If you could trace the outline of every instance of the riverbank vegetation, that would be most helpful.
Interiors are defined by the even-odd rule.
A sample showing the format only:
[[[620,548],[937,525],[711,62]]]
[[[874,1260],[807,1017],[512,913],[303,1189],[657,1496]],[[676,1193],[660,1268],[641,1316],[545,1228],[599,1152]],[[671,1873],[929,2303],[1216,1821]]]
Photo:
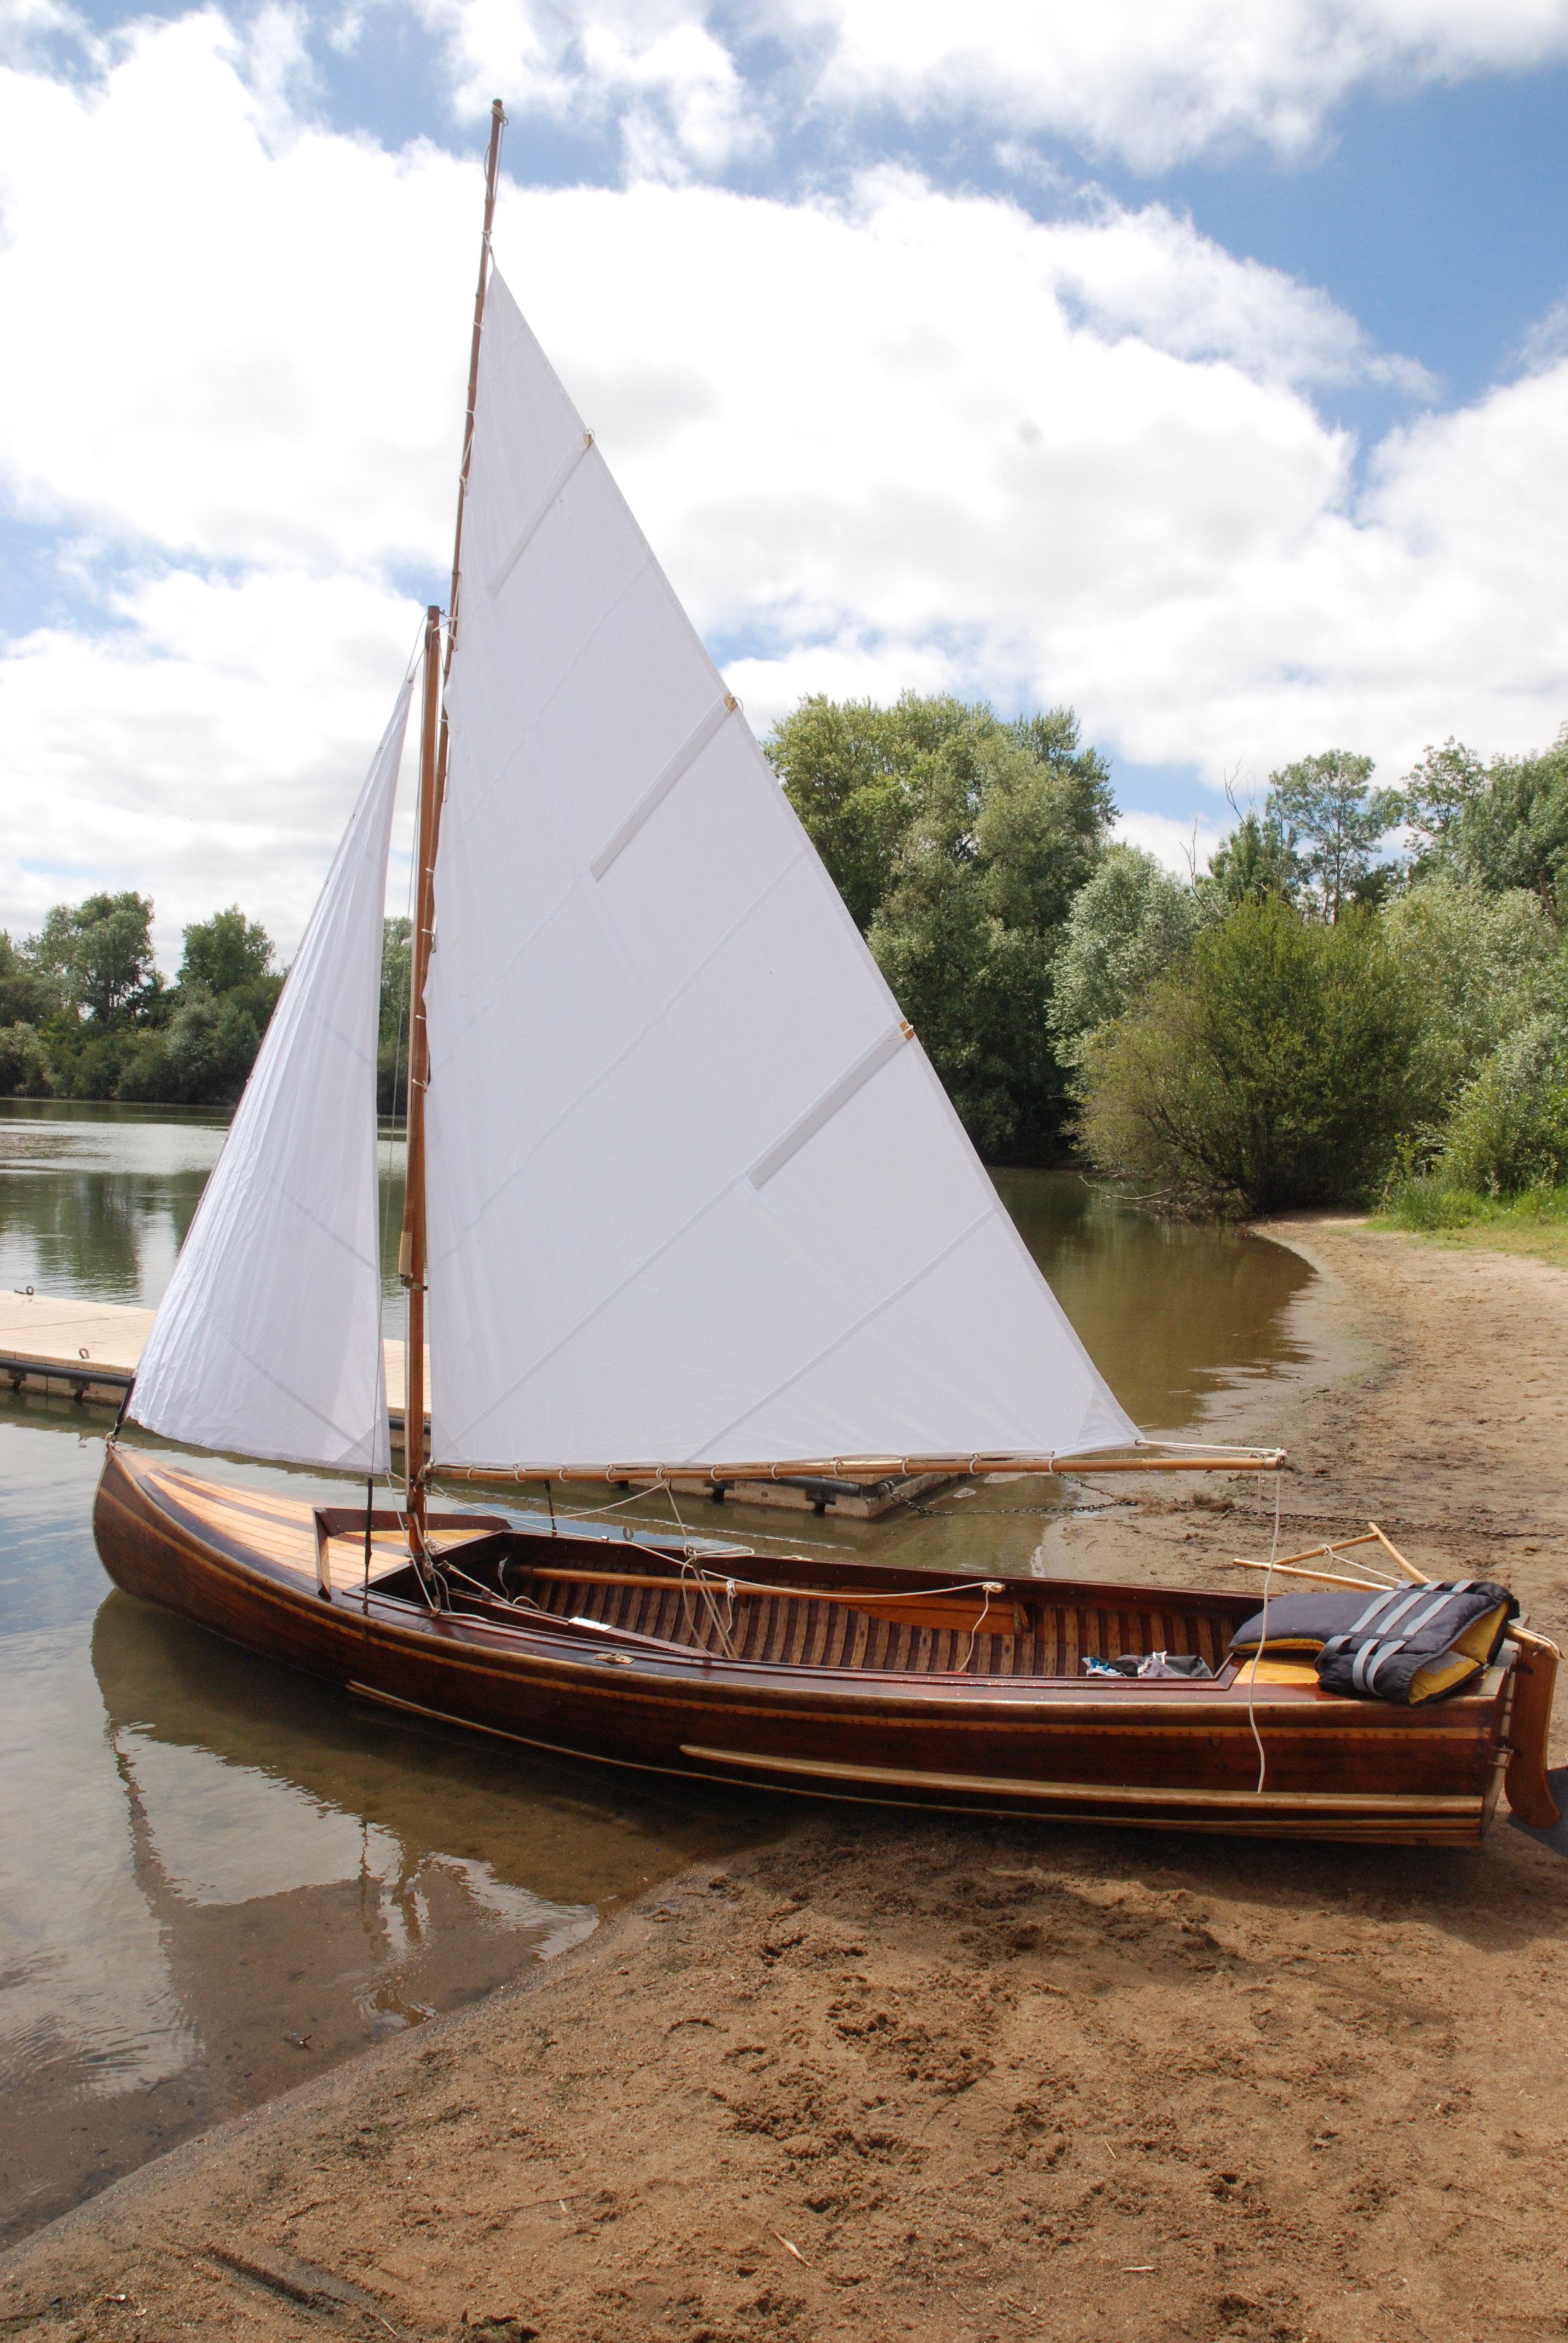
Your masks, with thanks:
[[[1568,729],[1543,754],[1483,761],[1454,740],[1430,751],[1397,788],[1376,787],[1369,758],[1340,749],[1308,755],[1274,772],[1203,869],[1175,874],[1115,835],[1110,769],[1065,708],[1004,721],[986,704],[907,694],[893,706],[806,698],[764,744],[783,786],[980,1151],[994,1163],[1083,1160],[1170,1211],[1223,1214],[1377,1201],[1401,1226],[1550,1225],[1568,1181]],[[185,930],[183,959],[171,982],[154,965],[150,900],[131,891],[54,909],[36,937],[0,940],[0,1093],[226,1105],[239,1095],[283,980],[268,935],[236,905]],[[381,1111],[402,1111],[409,952],[407,921],[387,920],[377,1077]]]
[[[1070,1146],[1139,1194],[1175,1211],[1231,1213],[1377,1200],[1407,1212],[1547,1191],[1568,1174],[1568,740],[1537,756],[1483,761],[1455,741],[1431,751],[1397,788],[1376,788],[1371,759],[1336,749],[1305,757],[1271,774],[1261,805],[1244,809],[1206,868],[1178,876],[1113,835],[1109,771],[1067,710],[1004,724],[986,707],[906,697],[894,709],[806,699],[767,744],[786,789],[977,1143],[991,1160],[1049,1160]]]
[[[172,983],[156,970],[150,933],[154,902],[134,891],[95,894],[76,906],[55,906],[39,933],[20,945],[0,933],[0,1094],[205,1105],[232,1103],[243,1088],[283,982],[267,932],[235,906],[185,929],[182,961]]]
[[[0,930],[0,1096],[226,1107],[238,1101],[286,978],[266,930],[235,905],[184,930],[182,960],[172,982],[156,969],[151,938],[154,902],[133,890],[52,908],[39,933],[18,943]],[[401,1113],[406,1102],[407,1017],[411,922],[397,917],[386,920],[377,1061],[377,1110]]]

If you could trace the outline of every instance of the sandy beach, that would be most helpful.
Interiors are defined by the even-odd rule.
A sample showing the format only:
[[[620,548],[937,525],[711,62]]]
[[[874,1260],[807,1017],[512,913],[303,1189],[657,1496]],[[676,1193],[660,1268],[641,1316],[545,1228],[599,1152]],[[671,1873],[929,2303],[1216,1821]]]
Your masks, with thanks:
[[[45,2338],[538,2337],[545,2343],[741,2343],[756,2338],[1324,2338],[1324,2343],[1483,2343],[1568,2332],[1568,2254],[1551,2210],[1565,2187],[1568,1863],[1503,1822],[1475,1854],[1243,1844],[780,1804],[772,1843],[665,1886],[582,1946],[462,2016],[431,2024],[150,2166],[32,2239],[0,2265],[0,2333]],[[1282,1515],[1295,1544],[1379,1522],[1424,1567],[1505,1579],[1545,1634],[1568,1632],[1568,1271],[1523,1258],[1441,1248],[1325,1217],[1268,1229],[1312,1261],[1344,1372],[1293,1393],[1265,1383],[1227,1432],[1290,1443]],[[1268,1541],[1251,1492],[1167,1490],[1111,1517],[1066,1522],[1047,1539],[1050,1568],[1235,1584],[1226,1556]]]

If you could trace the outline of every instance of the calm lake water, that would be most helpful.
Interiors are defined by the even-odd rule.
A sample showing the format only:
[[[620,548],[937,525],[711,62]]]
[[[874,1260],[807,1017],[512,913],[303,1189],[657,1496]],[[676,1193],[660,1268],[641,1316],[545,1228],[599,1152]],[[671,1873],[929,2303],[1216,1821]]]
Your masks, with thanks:
[[[469,1736],[397,1725],[110,1590],[95,1554],[89,1519],[108,1412],[14,1393],[0,1407],[0,2242],[24,2234],[185,2136],[279,2092],[377,2038],[469,2001],[591,1931],[600,1916],[690,1863],[751,1843],[776,1825],[780,1809],[758,1797],[676,1786],[666,1795],[629,1775],[552,1762]],[[1150,1430],[1189,1434],[1245,1423],[1262,1383],[1310,1373],[1310,1270],[1292,1253],[1245,1234],[1159,1225],[1065,1173],[1007,1172],[998,1188],[1089,1348],[1133,1416]],[[0,1102],[0,1286],[148,1305],[159,1299],[224,1135],[221,1118],[146,1110]],[[920,1515],[869,1525],[703,1508],[700,1523],[765,1550],[838,1550],[948,1568],[1030,1570],[1052,1510],[1074,1503],[1073,1490],[1020,1481],[941,1500]],[[401,1332],[395,1266],[402,1170],[390,1144],[383,1148],[389,1332]],[[329,1484],[281,1468],[246,1466],[230,1475],[325,1493]],[[628,1513],[668,1522],[668,1500],[648,1499]]]

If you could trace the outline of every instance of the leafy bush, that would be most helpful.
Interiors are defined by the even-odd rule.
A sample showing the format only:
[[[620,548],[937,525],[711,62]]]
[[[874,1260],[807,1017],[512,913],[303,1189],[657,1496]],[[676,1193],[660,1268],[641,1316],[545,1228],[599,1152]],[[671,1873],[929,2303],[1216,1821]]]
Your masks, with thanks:
[[[1414,883],[1386,912],[1386,932],[1423,1005],[1423,1025],[1414,1074],[1424,1116],[1445,1114],[1464,1084],[1475,1079],[1492,1053],[1526,1021],[1545,1010],[1562,981],[1558,971],[1559,937],[1538,896],[1519,889],[1495,892],[1440,869]]]
[[[1441,1175],[1450,1187],[1496,1196],[1513,1194],[1535,1186],[1558,1184],[1568,1175],[1568,1038],[1559,1019],[1547,1015],[1533,1018],[1496,1050],[1479,1075],[1460,1094],[1443,1136]]]
[[[1383,1173],[1413,1105],[1412,1065],[1420,1030],[1420,1002],[1372,913],[1348,907],[1336,925],[1306,922],[1279,900],[1242,906],[1196,940],[1189,962],[1156,982],[1141,1004],[1091,1044],[1081,1134],[1090,1157],[1105,1171],[1130,1175],[1179,1208],[1234,1212],[1354,1200]]]
[[[19,950],[5,930],[0,930],[0,1029],[21,1023],[35,1029],[61,1008],[63,996],[58,981],[38,967],[25,948]]]
[[[19,1021],[0,1028],[0,1096],[48,1096],[51,1087],[47,1057],[39,1034],[31,1024]]]
[[[123,1100],[180,1104],[230,1104],[239,1097],[259,1049],[262,1031],[236,992],[216,998],[198,983],[181,988],[184,996],[166,1027],[145,1032],[119,1075],[116,1095]]]

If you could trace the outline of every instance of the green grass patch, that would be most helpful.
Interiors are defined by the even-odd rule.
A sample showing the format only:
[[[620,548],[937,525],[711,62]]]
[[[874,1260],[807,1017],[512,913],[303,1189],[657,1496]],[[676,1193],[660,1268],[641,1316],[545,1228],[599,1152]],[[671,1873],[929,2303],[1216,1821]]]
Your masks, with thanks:
[[[1512,1197],[1489,1196],[1446,1182],[1437,1174],[1407,1177],[1391,1183],[1380,1211],[1367,1224],[1373,1229],[1411,1232],[1450,1244],[1533,1257],[1568,1267],[1568,1185],[1537,1186]]]

